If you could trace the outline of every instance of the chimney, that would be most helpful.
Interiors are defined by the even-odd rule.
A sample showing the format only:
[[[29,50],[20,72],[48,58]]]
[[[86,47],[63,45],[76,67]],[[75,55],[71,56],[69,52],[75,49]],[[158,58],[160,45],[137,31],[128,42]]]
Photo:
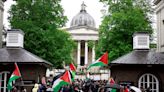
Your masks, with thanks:
[[[136,50],[148,50],[149,48],[149,33],[145,32],[137,32],[133,34],[133,49]]]
[[[6,45],[8,47],[22,47],[23,49],[24,37],[24,32],[22,30],[18,29],[11,29],[7,31]]]

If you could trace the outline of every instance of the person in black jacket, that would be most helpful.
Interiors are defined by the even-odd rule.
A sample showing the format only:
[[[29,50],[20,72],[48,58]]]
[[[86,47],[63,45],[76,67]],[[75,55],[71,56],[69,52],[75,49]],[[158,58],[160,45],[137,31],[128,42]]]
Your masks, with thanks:
[[[150,87],[149,86],[146,90],[146,92],[152,92]]]

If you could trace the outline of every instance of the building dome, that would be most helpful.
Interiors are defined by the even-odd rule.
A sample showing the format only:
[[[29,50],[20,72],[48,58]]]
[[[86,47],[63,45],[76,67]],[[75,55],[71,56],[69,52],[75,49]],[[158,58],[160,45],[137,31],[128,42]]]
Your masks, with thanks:
[[[84,1],[81,6],[81,9],[79,13],[75,16],[73,18],[71,22],[71,27],[80,26],[87,26],[95,28],[95,22],[92,16],[88,14],[86,10],[85,11],[86,4],[85,6]]]

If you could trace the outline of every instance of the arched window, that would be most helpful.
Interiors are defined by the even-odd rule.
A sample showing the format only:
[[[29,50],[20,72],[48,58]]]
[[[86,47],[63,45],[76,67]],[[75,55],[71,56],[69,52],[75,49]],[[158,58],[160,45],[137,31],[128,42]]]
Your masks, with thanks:
[[[9,92],[7,89],[7,84],[8,80],[7,79],[10,73],[7,71],[2,71],[4,72],[0,72],[0,92]]]
[[[150,88],[151,92],[159,92],[159,81],[156,76],[152,75],[154,74],[152,74],[148,73],[144,74],[139,78],[138,85],[140,89],[142,87],[144,89]]]

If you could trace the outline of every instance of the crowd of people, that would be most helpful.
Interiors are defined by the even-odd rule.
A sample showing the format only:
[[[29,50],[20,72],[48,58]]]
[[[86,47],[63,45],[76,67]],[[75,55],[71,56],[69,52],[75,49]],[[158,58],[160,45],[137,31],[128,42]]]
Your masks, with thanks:
[[[60,92],[112,92],[114,91],[110,91],[113,89],[105,86],[110,82],[106,80],[96,80],[98,81],[87,79],[89,80],[84,80],[76,79],[76,81],[75,79],[73,83],[72,81],[72,84],[62,86],[59,91]],[[37,84],[37,83],[35,84],[33,90],[32,88],[32,92],[53,92],[53,90],[52,85],[53,85],[52,81],[48,80],[46,83],[46,85],[42,80],[42,84]],[[115,92],[136,92],[132,90],[130,90],[129,86],[122,86],[122,88],[116,89],[115,89],[116,91]],[[142,90],[142,92],[152,92],[149,90]]]
[[[59,92],[105,92],[104,89],[105,84],[106,86],[107,81],[105,80],[94,81],[92,80],[77,80],[79,79],[75,80],[76,81],[72,82],[72,84],[66,85],[62,87],[61,87]],[[50,83],[52,82],[48,80],[47,84],[46,85],[44,84],[37,84],[37,83],[35,84],[33,90],[32,88],[32,92],[53,92],[53,88],[52,87],[53,83]]]
[[[52,80],[48,79],[48,81],[44,75],[41,80],[41,83],[40,84],[36,83],[35,84],[32,90],[32,92],[53,92],[52,85]]]

